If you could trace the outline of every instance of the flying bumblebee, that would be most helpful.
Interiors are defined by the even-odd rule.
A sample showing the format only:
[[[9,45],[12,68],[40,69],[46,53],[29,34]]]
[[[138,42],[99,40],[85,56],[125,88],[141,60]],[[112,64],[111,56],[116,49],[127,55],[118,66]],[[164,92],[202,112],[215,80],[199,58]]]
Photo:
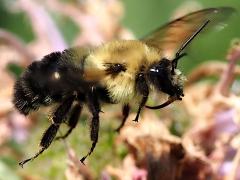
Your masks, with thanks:
[[[140,40],[117,40],[109,42],[94,48],[82,47],[67,49],[62,52],[54,52],[46,56],[40,61],[33,62],[15,83],[13,102],[15,106],[22,114],[27,115],[32,111],[36,110],[42,106],[49,106],[55,104],[59,104],[51,116],[52,123],[44,133],[40,142],[41,149],[34,156],[19,163],[22,167],[27,162],[34,159],[50,146],[54,139],[66,138],[76,126],[83,106],[87,106],[92,115],[90,136],[92,143],[90,150],[81,160],[82,163],[93,151],[98,141],[99,123],[99,116],[102,104],[114,104],[118,103],[122,104],[122,111],[123,117],[122,122],[117,130],[119,131],[124,124],[129,114],[130,108],[130,102],[134,100],[139,104],[135,120],[137,122],[141,111],[144,107],[152,109],[160,109],[170,104],[176,100],[181,100],[183,96],[183,87],[185,78],[177,68],[178,60],[186,55],[185,50],[189,44],[199,33],[224,21],[234,12],[234,9],[229,7],[221,7],[219,8],[210,8],[191,13],[175,20],[155,30],[154,32]],[[160,105],[151,107],[146,105],[149,96],[153,91],[164,93],[169,96],[168,100]],[[70,129],[62,136],[56,138],[56,135],[62,123],[66,123]]]

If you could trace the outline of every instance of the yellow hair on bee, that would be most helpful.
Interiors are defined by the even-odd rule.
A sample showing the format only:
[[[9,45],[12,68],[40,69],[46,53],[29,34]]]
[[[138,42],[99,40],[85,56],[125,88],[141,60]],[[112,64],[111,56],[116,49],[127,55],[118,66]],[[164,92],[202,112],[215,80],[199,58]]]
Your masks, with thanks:
[[[104,71],[106,70],[105,64],[111,63],[122,64],[126,67],[126,71],[120,73],[116,76],[108,75],[106,74],[104,78],[101,78],[101,85],[105,86],[109,93],[111,98],[115,101],[118,102],[126,103],[136,98],[138,99],[135,88],[135,76],[143,65],[143,71],[151,64],[156,61],[160,59],[160,54],[154,49],[149,47],[145,44],[140,41],[133,40],[129,41],[123,40],[119,40],[117,41],[110,42],[103,45],[98,48],[87,58],[84,70],[91,69],[100,69]]]

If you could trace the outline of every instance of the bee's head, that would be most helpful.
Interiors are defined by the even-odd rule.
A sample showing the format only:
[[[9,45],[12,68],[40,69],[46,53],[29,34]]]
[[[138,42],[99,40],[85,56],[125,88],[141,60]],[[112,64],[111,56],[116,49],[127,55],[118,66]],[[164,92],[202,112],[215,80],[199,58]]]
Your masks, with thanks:
[[[176,65],[174,61],[171,61],[167,59],[163,58],[163,59],[159,61],[159,62],[152,65],[150,67],[148,70],[148,79],[156,89],[170,95],[171,96],[175,96],[179,98],[180,99],[183,94],[183,83],[185,79],[185,78],[177,68],[176,70]]]

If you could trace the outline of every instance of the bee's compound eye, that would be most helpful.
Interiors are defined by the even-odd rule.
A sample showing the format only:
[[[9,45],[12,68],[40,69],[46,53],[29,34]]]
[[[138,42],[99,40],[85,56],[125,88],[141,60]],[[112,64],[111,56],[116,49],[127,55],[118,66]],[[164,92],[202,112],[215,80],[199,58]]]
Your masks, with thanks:
[[[171,66],[171,62],[170,61],[166,59],[162,59],[159,63],[152,65],[149,70],[149,74],[151,75],[155,75],[160,77],[167,76],[168,76],[169,67]]]

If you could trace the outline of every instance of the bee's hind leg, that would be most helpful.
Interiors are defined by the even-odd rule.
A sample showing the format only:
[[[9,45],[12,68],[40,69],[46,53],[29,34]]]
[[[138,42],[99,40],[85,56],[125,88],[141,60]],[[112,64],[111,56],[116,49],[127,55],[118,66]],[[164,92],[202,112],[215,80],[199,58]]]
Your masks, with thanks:
[[[79,118],[81,114],[82,108],[82,104],[78,102],[73,108],[71,112],[70,116],[67,122],[66,122],[69,127],[68,131],[63,135],[61,136],[56,137],[55,140],[58,140],[67,138],[72,131],[77,125]]]
[[[60,104],[53,114],[52,117],[52,123],[45,132],[42,137],[40,144],[41,149],[32,157],[25,160],[19,163],[19,165],[23,167],[23,165],[29,161],[33,160],[36,158],[48,148],[52,142],[56,135],[62,122],[64,121],[64,119],[69,111],[71,107],[75,97],[73,96],[72,96],[68,98],[61,104]]]

